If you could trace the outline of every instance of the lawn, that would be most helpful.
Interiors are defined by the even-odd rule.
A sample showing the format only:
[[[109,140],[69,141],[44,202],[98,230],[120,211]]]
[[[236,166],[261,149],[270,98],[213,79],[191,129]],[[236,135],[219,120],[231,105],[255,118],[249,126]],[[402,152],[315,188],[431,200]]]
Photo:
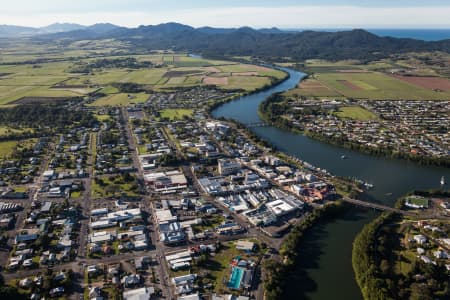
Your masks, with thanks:
[[[149,95],[144,93],[130,94],[120,93],[118,94],[114,94],[103,97],[97,100],[90,104],[88,105],[93,106],[125,106],[131,103],[142,103],[147,101],[149,97]]]
[[[373,113],[359,106],[347,106],[343,107],[340,107],[338,112],[335,113],[335,115],[341,118],[346,118],[363,121],[376,120],[377,116]]]
[[[108,176],[97,179],[92,182],[92,197],[95,199],[107,197],[116,197],[124,194],[130,197],[134,197],[138,196],[137,189],[137,185],[136,181],[125,182],[118,176],[114,175],[112,176]],[[118,178],[115,181],[114,178]],[[99,183],[103,181],[103,184]]]
[[[172,121],[175,120],[182,120],[185,116],[190,117],[193,115],[193,110],[189,109],[167,109],[160,111],[160,118],[166,118]]]
[[[425,207],[426,208],[428,208],[429,204],[429,199],[415,196],[411,196],[406,198],[406,201],[412,204]]]

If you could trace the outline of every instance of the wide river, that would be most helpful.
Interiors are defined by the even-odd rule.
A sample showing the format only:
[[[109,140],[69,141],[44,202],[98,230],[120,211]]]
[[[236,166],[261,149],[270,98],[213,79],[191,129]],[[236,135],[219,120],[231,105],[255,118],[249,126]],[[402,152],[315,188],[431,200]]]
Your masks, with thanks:
[[[450,169],[431,167],[424,167],[410,162],[379,157],[364,154],[314,140],[303,135],[293,133],[270,126],[250,128],[261,138],[269,142],[279,150],[297,157],[321,168],[325,169],[338,176],[355,177],[374,184],[375,188],[368,192],[368,196],[374,201],[392,205],[398,197],[414,189],[423,189],[440,188],[440,182],[441,175],[450,180]],[[314,227],[307,235],[302,245],[300,259],[296,276],[289,279],[289,299],[316,299],[320,300],[335,299],[363,299],[355,280],[351,262],[352,243],[355,237],[362,227],[376,216],[376,212],[356,210],[352,210],[340,218]],[[273,94],[294,88],[306,74],[289,69],[283,69],[291,75],[289,79],[265,91],[242,97],[234,101],[221,105],[212,112],[214,117],[221,117],[230,118],[245,124],[247,123],[262,122],[257,113],[259,104]],[[341,155],[346,155],[348,159],[341,159]]]

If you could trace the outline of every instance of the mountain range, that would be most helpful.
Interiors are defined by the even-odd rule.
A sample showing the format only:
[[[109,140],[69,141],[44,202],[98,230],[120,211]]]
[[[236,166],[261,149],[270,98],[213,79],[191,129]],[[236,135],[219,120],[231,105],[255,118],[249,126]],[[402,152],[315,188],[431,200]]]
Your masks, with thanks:
[[[96,24],[91,26],[87,26],[71,23],[55,23],[47,26],[35,28],[36,27],[30,27],[10,25],[0,25],[0,37],[4,38],[23,37],[28,37],[40,35],[51,34],[66,32],[71,32],[81,30],[89,30],[93,31],[104,32],[115,29],[119,28],[121,27],[111,24],[107,23],[103,24]]]
[[[97,24],[90,26],[84,26],[73,24],[57,24],[33,30],[25,27],[8,27],[8,32],[16,32],[16,35],[28,35],[42,42],[58,40],[73,41],[91,39],[115,39],[126,42],[141,50],[171,49],[177,51],[188,51],[214,57],[239,56],[256,56],[268,59],[280,59],[284,57],[289,57],[300,60],[311,58],[318,58],[335,60],[342,59],[352,59],[371,60],[384,57],[394,53],[417,51],[442,51],[450,53],[450,39],[438,41],[427,41],[405,38],[381,37],[361,29],[335,32],[311,31],[284,31],[276,28],[260,29],[254,29],[249,27],[233,28],[221,28],[205,27],[197,28],[177,23],[167,23],[158,25],[142,26],[134,28],[127,28],[109,24]],[[0,27],[0,37],[2,32],[2,27]]]

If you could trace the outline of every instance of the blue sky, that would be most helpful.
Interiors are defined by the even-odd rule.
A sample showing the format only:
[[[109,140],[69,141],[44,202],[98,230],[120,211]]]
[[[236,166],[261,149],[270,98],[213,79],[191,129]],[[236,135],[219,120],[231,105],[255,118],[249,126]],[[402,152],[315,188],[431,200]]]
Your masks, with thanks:
[[[101,22],[109,22],[124,26],[132,27],[143,24],[147,25],[173,21],[187,24],[197,27],[201,26],[234,27],[240,26],[296,28],[450,28],[450,0],[431,0],[425,1],[409,0],[380,0],[376,1],[360,0],[341,1],[337,0],[279,0],[275,1],[263,0],[229,0],[225,1],[201,0],[48,0],[11,0],[3,3],[0,12],[0,23],[34,26],[41,26],[56,22],[74,22],[86,25]]]

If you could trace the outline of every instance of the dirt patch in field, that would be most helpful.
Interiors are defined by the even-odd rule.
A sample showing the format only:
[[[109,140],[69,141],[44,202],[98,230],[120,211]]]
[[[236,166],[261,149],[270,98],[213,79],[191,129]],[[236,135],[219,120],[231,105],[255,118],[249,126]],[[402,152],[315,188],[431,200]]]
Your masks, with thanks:
[[[74,97],[23,97],[19,99],[7,104],[49,104],[64,101],[74,100]]]
[[[54,89],[83,89],[90,88],[89,85],[55,85],[50,88]]]
[[[436,77],[430,77],[412,76],[392,75],[393,77],[412,84],[420,87],[432,90],[450,91],[450,80],[444,78]]]
[[[343,85],[353,90],[363,90],[360,87],[346,80],[338,80],[336,81]]]
[[[204,71],[212,73],[217,73],[221,72],[221,70],[215,67],[213,67],[209,66],[211,67],[206,67],[205,66]]]
[[[365,70],[347,69],[349,70],[341,69],[340,70],[336,70],[337,72],[342,73],[370,73],[369,71]]]
[[[234,72],[230,74],[233,76],[256,76],[260,75],[256,72]]]
[[[187,70],[185,71],[169,71],[164,74],[165,77],[170,77],[168,78],[176,77],[180,77],[188,75],[198,74],[200,73],[204,73],[204,70]]]
[[[228,77],[204,77],[203,79],[203,83],[209,85],[228,85]]]
[[[308,80],[301,81],[298,87],[304,89],[319,89],[317,88],[325,89],[329,90],[329,88],[319,81],[314,79],[306,79]]]

